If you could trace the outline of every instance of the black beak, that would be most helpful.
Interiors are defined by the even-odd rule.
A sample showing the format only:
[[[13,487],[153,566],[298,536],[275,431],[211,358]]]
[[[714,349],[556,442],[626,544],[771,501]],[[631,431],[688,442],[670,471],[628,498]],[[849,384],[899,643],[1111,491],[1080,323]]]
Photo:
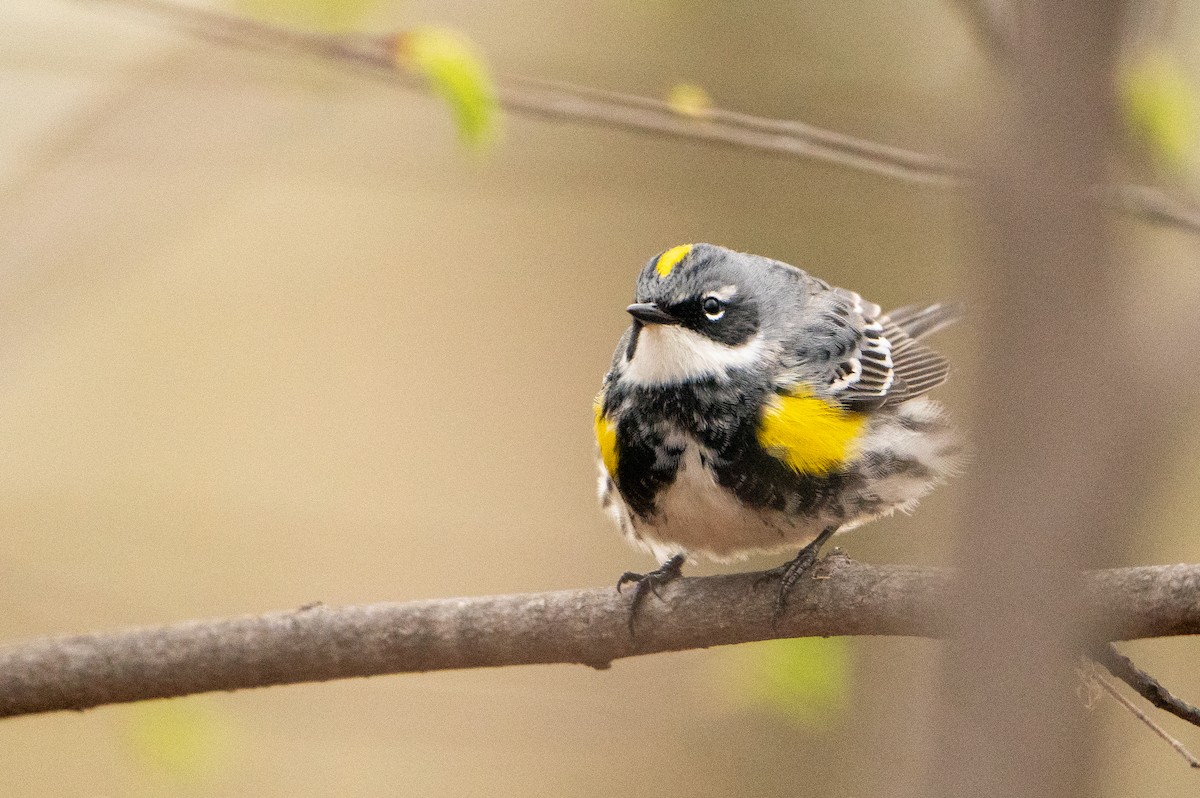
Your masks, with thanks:
[[[648,324],[677,325],[681,323],[678,318],[663,310],[655,303],[636,303],[628,306],[627,311],[635,318]]]

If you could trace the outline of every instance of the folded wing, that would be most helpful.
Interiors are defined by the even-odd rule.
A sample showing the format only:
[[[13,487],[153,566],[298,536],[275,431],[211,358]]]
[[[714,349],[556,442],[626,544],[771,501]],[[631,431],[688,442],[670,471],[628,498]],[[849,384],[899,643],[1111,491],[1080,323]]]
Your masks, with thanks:
[[[848,409],[867,410],[895,404],[925,393],[944,382],[949,370],[948,361],[919,340],[954,322],[961,314],[959,306],[944,304],[902,308],[885,315],[878,306],[865,301],[856,293],[842,289],[832,289],[830,302],[805,331],[804,340],[809,342],[819,360],[828,363],[827,376],[830,394]]]

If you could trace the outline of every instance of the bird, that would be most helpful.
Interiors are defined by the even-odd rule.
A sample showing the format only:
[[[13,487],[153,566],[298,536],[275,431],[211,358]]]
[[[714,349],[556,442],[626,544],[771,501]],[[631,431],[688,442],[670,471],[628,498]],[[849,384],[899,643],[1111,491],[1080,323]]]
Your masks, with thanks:
[[[681,575],[684,564],[701,559],[730,563],[754,555],[800,550],[793,559],[764,573],[760,580],[780,580],[774,604],[776,618],[785,610],[788,596],[831,536],[897,511],[910,512],[925,494],[960,470],[964,444],[943,407],[926,394],[946,380],[950,364],[923,340],[961,317],[958,305],[941,303],[903,307],[886,313],[853,291],[836,287],[786,262],[703,243],[675,246],[648,260],[637,279],[631,324],[621,337],[594,404],[600,502],[627,540],[655,556],[659,566],[645,573],[625,572],[616,587],[634,584],[629,626],[645,596]]]

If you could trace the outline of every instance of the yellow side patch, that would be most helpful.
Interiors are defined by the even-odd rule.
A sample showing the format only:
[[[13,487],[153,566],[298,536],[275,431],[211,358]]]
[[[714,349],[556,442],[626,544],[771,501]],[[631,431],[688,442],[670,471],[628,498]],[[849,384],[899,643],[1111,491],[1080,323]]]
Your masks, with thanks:
[[[600,400],[598,396],[594,404],[595,422],[595,435],[600,450],[602,463],[609,475],[615,478],[618,464],[617,437],[617,427],[604,414]]]
[[[692,243],[673,247],[662,254],[658,259],[656,263],[656,270],[660,278],[665,278],[670,275],[676,266],[686,257],[693,247]]]
[[[840,468],[853,456],[856,442],[867,422],[864,414],[847,411],[836,405],[814,395],[807,388],[799,388],[786,395],[777,396],[764,409],[757,437],[760,444],[768,453],[782,461],[798,474],[821,476],[826,475]]]

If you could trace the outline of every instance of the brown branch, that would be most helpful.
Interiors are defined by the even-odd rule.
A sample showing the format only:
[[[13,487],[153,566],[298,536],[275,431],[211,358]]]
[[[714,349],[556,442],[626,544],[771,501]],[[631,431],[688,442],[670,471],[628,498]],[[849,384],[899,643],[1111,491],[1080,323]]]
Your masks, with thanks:
[[[755,590],[756,573],[682,579],[663,589],[663,600],[647,600],[639,614],[636,637],[627,629],[628,596],[619,596],[613,588],[340,607],[314,606],[293,611],[77,636],[47,638],[0,646],[0,717],[207,692],[395,673],[546,663],[582,663],[599,669],[625,657],[785,637],[851,635],[941,636],[944,628],[934,611],[946,593],[951,573],[941,569],[858,564],[836,553],[822,561],[814,578],[802,582],[786,614],[773,625],[771,592]],[[1200,564],[1122,569],[1091,573],[1086,583],[1088,607],[1112,640],[1200,633]]]
[[[661,100],[559,82],[500,76],[497,82],[499,106],[512,113],[701,141],[784,156],[813,160],[914,184],[962,189],[974,180],[967,166],[954,160],[887,145],[790,120],[770,119],[714,107],[695,117],[681,114]],[[425,91],[425,82],[395,65],[393,36],[347,35],[306,31],[229,14],[185,6],[166,0],[87,0],[115,4],[162,16],[199,36],[249,48],[270,49],[304,54],[365,70],[367,74],[410,90]],[[1200,209],[1169,195],[1164,189],[1132,184],[1117,184],[1095,192],[1104,206],[1151,223],[1200,232]]]
[[[1173,737],[1164,729],[1119,692],[1116,687],[1105,679],[1096,671],[1084,677],[1099,686],[1137,719],[1149,728],[1154,734],[1167,743],[1193,768],[1200,769],[1200,761],[1179,741]]]
[[[1093,660],[1107,669],[1111,674],[1124,682],[1154,706],[1172,714],[1194,725],[1200,726],[1200,709],[1185,702],[1175,696],[1153,677],[1139,668],[1127,657],[1122,654],[1110,643],[1095,648],[1089,655]]]

